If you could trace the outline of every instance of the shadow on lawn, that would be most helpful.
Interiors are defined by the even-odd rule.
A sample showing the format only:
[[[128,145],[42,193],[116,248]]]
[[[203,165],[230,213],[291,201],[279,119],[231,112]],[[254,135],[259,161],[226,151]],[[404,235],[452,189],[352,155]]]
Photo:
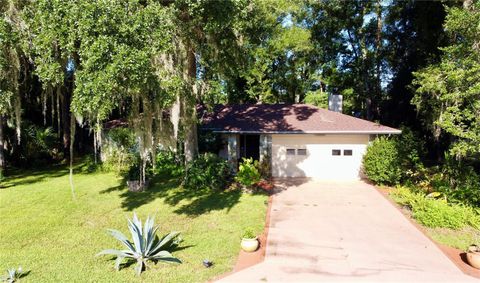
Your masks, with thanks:
[[[65,165],[54,165],[42,170],[36,169],[20,170],[22,169],[11,169],[7,171],[7,176],[4,182],[0,186],[0,188],[7,188],[16,186],[33,184],[44,180],[48,178],[52,178],[61,177],[70,173],[68,169]]]
[[[56,164],[52,165],[49,165],[43,168],[33,168],[25,169],[11,168],[7,170],[7,175],[5,180],[0,185],[0,189],[4,189],[16,186],[24,185],[28,185],[43,181],[50,178],[55,178],[65,176],[69,174],[69,166],[64,164]],[[73,168],[73,174],[86,174],[94,172],[90,165],[77,161]]]
[[[143,192],[129,192],[125,183],[102,191],[100,193],[108,193],[116,191],[121,191],[120,197],[123,197],[122,206],[126,211],[131,211],[158,198],[162,198],[165,203],[176,208],[174,212],[178,214],[182,214],[192,216],[198,216],[205,213],[216,210],[221,210],[225,209],[229,210],[238,203],[241,196],[241,191],[237,190],[215,191],[203,189],[195,190],[189,190],[181,188],[179,179],[160,177],[153,179],[149,188]]]

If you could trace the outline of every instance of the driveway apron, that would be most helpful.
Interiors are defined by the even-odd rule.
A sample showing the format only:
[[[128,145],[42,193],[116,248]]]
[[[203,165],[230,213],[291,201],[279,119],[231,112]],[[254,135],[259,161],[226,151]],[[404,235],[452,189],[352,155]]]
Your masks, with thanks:
[[[264,262],[228,276],[220,280],[225,282],[238,281],[246,282],[301,281],[408,281],[478,282],[477,280],[462,273],[440,250],[436,245],[432,242],[411,223],[372,186],[363,182],[318,182],[299,179],[278,181],[278,191],[273,200],[266,254]]]

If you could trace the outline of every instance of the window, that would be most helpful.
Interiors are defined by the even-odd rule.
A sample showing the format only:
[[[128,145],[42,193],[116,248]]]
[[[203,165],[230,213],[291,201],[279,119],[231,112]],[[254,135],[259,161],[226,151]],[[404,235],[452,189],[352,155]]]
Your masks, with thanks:
[[[343,153],[344,156],[352,156],[353,152],[353,151],[349,149],[350,150],[344,150]]]
[[[332,152],[332,156],[340,156],[341,154],[341,150],[339,149],[333,149]]]
[[[287,149],[286,152],[287,155],[295,155],[295,149]]]
[[[297,149],[297,155],[299,155],[306,156],[307,154],[307,150],[305,149]]]

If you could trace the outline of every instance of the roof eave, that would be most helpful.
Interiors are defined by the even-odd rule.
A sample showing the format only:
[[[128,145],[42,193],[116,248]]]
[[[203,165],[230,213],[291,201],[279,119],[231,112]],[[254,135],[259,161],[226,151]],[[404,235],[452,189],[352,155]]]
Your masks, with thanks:
[[[334,131],[278,131],[255,131],[223,130],[218,130],[205,128],[203,129],[210,130],[215,133],[232,134],[401,134],[402,130],[391,129],[393,130],[375,131],[354,131],[350,130],[340,131],[342,130]]]

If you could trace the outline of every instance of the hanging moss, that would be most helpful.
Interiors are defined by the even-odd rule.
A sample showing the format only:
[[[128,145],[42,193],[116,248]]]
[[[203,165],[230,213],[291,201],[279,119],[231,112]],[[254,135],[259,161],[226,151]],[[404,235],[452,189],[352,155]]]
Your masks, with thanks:
[[[180,100],[179,96],[177,96],[176,100],[170,111],[171,113],[171,115],[170,120],[173,126],[173,130],[174,138],[176,139],[178,138],[178,134],[180,118]]]
[[[19,55],[14,45],[9,45],[7,42],[0,50],[0,59],[3,59],[9,63],[5,68],[0,69],[0,115],[4,115],[8,119],[15,123],[17,142],[20,143],[21,135],[21,103],[19,89],[20,70],[21,66],[20,62]],[[13,115],[9,114],[13,111]]]
[[[15,122],[16,128],[16,132],[18,144],[20,144],[21,140],[21,101],[20,96],[17,89],[17,94],[15,95],[14,104]]]

